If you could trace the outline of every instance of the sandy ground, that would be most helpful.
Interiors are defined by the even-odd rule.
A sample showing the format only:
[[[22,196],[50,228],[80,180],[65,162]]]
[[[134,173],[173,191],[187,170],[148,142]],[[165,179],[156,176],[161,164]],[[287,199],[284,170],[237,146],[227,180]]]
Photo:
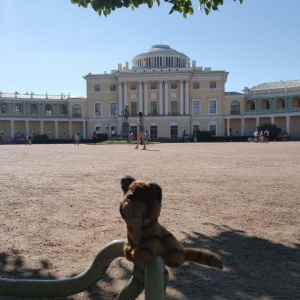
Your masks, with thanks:
[[[89,267],[99,250],[112,240],[125,238],[125,227],[119,213],[118,204],[121,193],[119,182],[124,175],[131,175],[137,178],[158,183],[163,188],[163,206],[160,222],[170,230],[186,245],[210,250],[220,256],[225,266],[223,271],[188,263],[176,269],[169,269],[170,279],[167,289],[167,299],[212,299],[217,300],[234,299],[287,300],[300,298],[300,142],[271,142],[267,144],[243,143],[211,143],[157,144],[149,145],[147,151],[134,150],[132,145],[31,145],[0,145],[0,187],[1,195],[0,236],[0,278],[66,278],[82,272]],[[130,277],[132,265],[122,257],[113,261],[103,278],[88,290],[64,299],[114,299]],[[0,296],[0,300],[13,298]],[[144,299],[143,293],[138,299]]]

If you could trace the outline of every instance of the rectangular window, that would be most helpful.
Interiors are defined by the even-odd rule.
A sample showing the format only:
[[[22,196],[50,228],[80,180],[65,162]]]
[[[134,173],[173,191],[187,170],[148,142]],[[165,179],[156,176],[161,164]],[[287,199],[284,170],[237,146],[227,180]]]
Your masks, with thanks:
[[[214,114],[212,113],[216,113],[216,101],[214,100],[210,100],[209,103],[209,113]]]
[[[200,83],[198,82],[193,82],[193,89],[200,89]]]
[[[177,101],[171,101],[171,115],[177,115]]]
[[[116,85],[110,85],[110,91],[116,91]]]
[[[130,90],[137,90],[137,87],[135,83],[131,83],[130,88]]]
[[[155,83],[151,83],[150,86],[151,91],[152,90],[156,90],[157,88],[157,84]]]
[[[214,81],[212,82],[210,82],[210,89],[215,89],[216,87],[216,82]]]
[[[94,87],[94,91],[97,92],[101,91],[101,89],[100,85],[95,85]]]
[[[157,102],[151,102],[151,115],[152,115],[156,116],[157,114]]]
[[[131,103],[130,107],[131,105],[130,114],[132,116],[137,116],[137,102],[131,102]]]
[[[117,103],[116,102],[112,102],[111,104],[110,102],[110,115],[112,116],[116,116],[117,114]]]
[[[97,116],[101,116],[102,112],[101,103],[95,103],[95,115]]]
[[[194,100],[193,103],[193,115],[199,115],[200,113],[200,101],[198,100]]]
[[[210,133],[214,136],[216,135],[216,125],[210,125],[209,128]]]
[[[178,137],[178,127],[176,126],[171,126],[170,129],[170,135],[171,139],[177,139]]]
[[[177,82],[171,82],[171,89],[177,89]]]
[[[157,138],[157,126],[150,126],[150,140],[156,140]]]

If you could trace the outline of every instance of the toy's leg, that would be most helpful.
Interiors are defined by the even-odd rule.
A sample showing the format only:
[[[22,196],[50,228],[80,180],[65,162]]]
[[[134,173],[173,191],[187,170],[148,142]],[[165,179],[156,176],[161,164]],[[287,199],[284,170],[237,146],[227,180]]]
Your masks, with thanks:
[[[116,299],[119,300],[133,300],[137,298],[140,295],[144,288],[145,272],[145,265],[143,264],[135,264],[133,270],[133,275],[125,287],[121,291]]]

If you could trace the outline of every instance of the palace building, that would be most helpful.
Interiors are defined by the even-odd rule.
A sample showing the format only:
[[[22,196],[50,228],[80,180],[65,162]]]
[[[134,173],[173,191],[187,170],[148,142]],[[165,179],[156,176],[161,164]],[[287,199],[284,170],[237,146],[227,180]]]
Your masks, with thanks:
[[[148,50],[133,57],[131,69],[128,62],[124,65],[118,64],[116,70],[102,74],[89,74],[84,77],[87,88],[87,95],[83,97],[73,97],[69,95],[43,95],[11,93],[0,92],[0,138],[5,139],[11,139],[19,135],[47,134],[50,139],[72,139],[75,134],[79,135],[81,139],[90,139],[93,131],[107,133],[110,137],[119,136],[122,130],[122,112],[126,105],[129,109],[128,124],[136,137],[137,131],[136,119],[139,111],[143,112],[146,128],[150,135],[150,140],[169,139],[175,140],[180,139],[185,135],[192,137],[195,131],[200,130],[210,131],[214,136],[251,136],[259,124],[270,123],[275,124],[292,138],[300,140],[300,80],[266,83],[250,88],[244,88],[244,93],[226,92],[225,88],[228,72],[224,70],[213,70],[208,67],[198,67],[196,61],[166,45],[154,45]]]

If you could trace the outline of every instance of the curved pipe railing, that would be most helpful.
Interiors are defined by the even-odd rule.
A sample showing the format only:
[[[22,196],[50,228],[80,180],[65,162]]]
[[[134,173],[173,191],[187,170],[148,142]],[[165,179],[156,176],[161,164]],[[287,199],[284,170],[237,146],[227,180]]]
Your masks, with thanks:
[[[113,260],[124,255],[123,250],[124,240],[117,240],[108,244],[103,248],[99,252],[91,265],[87,270],[76,276],[67,279],[57,280],[46,280],[24,279],[12,279],[0,278],[0,295],[4,296],[27,297],[37,298],[38,297],[62,297],[76,294],[87,289],[97,282],[106,271]]]

